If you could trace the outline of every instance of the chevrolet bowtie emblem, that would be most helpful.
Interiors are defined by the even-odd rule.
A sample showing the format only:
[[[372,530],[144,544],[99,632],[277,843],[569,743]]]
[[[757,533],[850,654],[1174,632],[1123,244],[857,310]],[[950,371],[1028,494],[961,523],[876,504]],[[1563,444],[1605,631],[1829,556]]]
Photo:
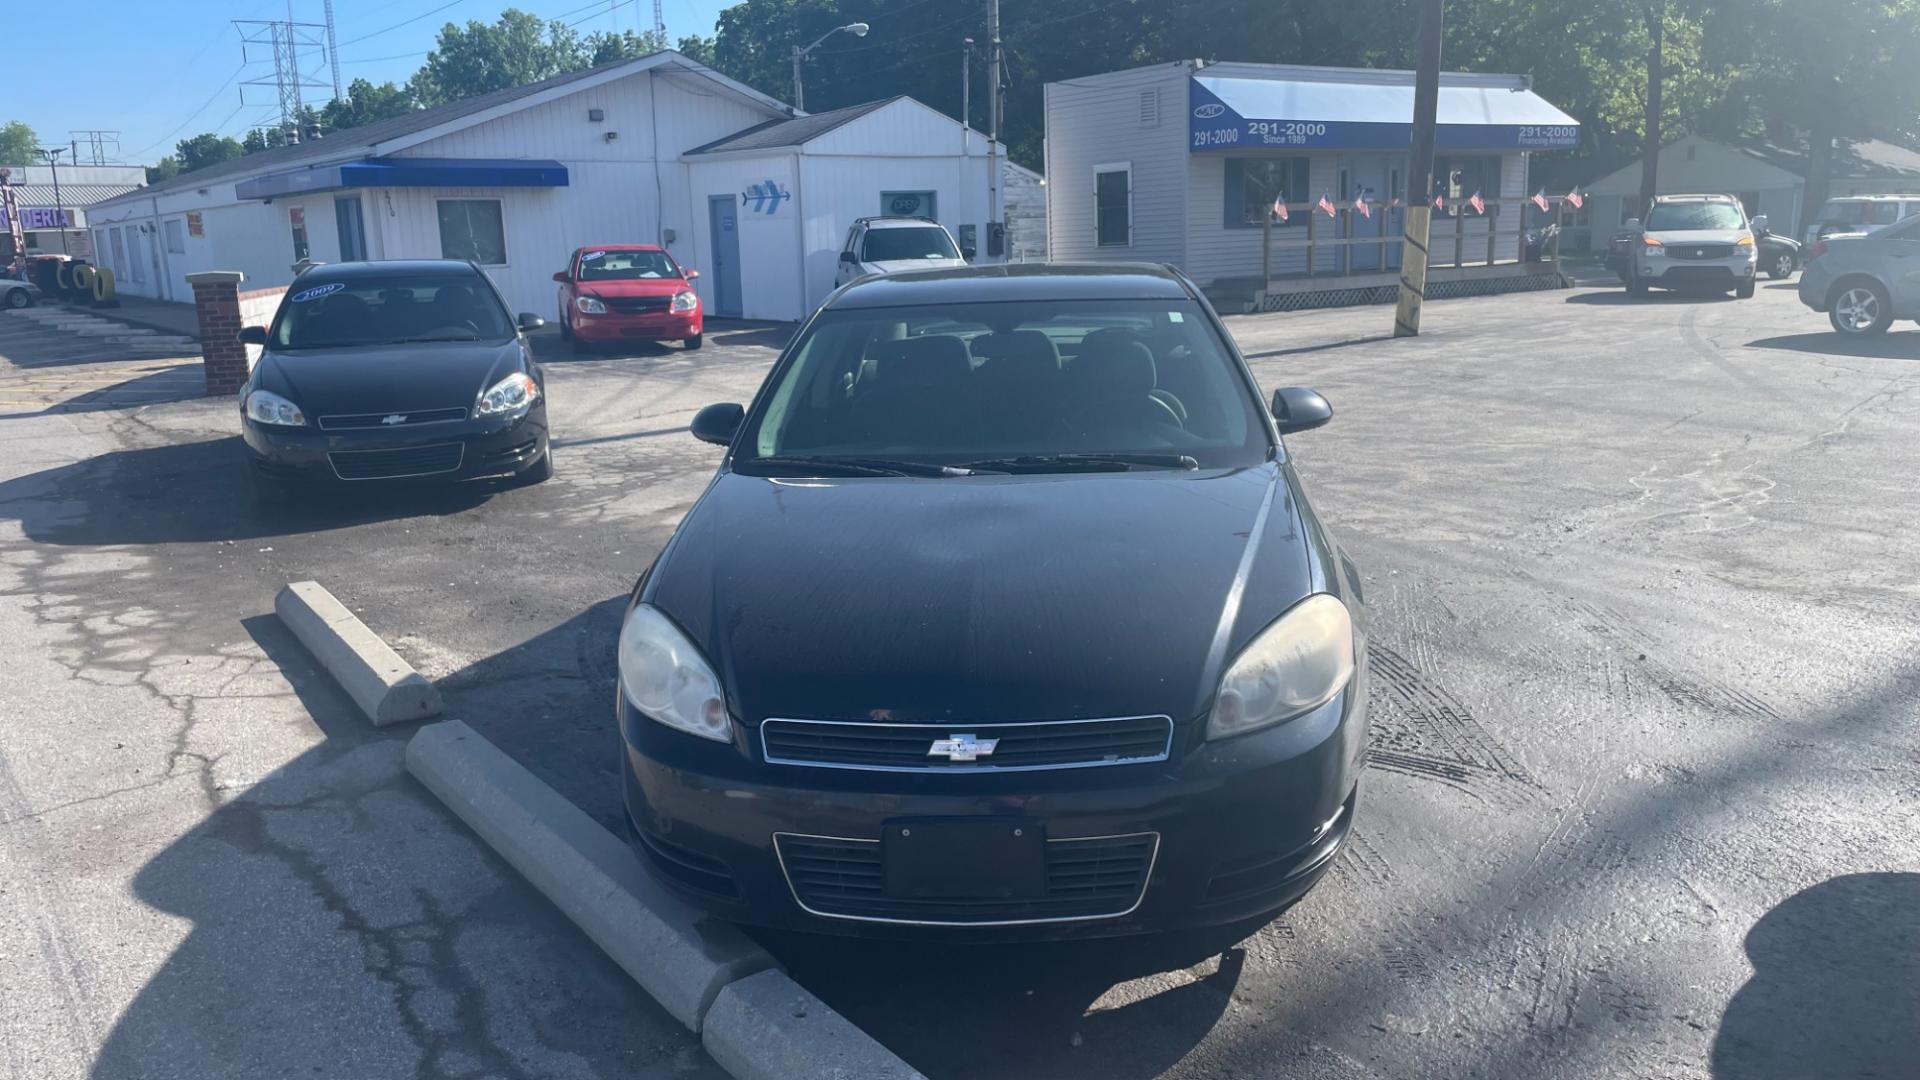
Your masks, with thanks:
[[[954,734],[934,741],[928,752],[929,757],[944,756],[953,762],[971,762],[980,757],[991,755],[997,745],[998,739],[981,739],[972,734]]]
[[[407,416],[403,414],[390,414],[381,420],[382,425],[396,425],[406,422]]]

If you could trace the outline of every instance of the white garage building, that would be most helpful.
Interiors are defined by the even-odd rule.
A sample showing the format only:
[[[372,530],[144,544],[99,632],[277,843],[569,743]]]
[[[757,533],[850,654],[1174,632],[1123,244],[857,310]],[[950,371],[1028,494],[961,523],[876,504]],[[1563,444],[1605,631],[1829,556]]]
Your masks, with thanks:
[[[431,109],[201,169],[93,206],[89,216],[99,263],[113,268],[121,292],[190,303],[187,273],[239,269],[251,288],[286,284],[301,258],[324,262],[364,258],[469,257],[483,266],[515,308],[552,316],[556,301],[552,276],[576,246],[597,243],[664,243],[683,264],[703,271],[698,286],[710,314],[781,320],[800,319],[829,292],[841,240],[854,217],[907,209],[984,238],[988,198],[986,140],[936,111],[904,97],[817,115],[806,115],[671,50]]]

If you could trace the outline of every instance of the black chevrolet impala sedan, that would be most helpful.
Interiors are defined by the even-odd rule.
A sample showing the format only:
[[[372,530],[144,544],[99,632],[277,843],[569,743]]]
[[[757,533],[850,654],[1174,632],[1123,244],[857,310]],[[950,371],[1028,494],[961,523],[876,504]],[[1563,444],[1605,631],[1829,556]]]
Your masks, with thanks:
[[[491,281],[473,264],[447,260],[328,264],[302,273],[289,289],[269,327],[243,327],[239,340],[265,347],[239,397],[254,493],[268,503],[283,501],[297,486],[323,484],[341,486],[513,476],[530,483],[551,477],[543,378],[523,334],[544,321],[528,313],[513,319]]]
[[[791,341],[750,406],[710,405],[693,420],[694,436],[728,448],[715,478],[635,588],[619,638],[617,712],[631,838],[658,876],[715,912],[746,923],[812,931],[984,938],[1118,934],[1234,922],[1275,912],[1301,897],[1326,871],[1351,828],[1365,735],[1365,627],[1356,572],[1311,509],[1280,436],[1325,424],[1332,411],[1312,390],[1280,389],[1269,410],[1229,335],[1190,282],[1164,267],[1031,265],[911,272],[855,282],[835,293]]]

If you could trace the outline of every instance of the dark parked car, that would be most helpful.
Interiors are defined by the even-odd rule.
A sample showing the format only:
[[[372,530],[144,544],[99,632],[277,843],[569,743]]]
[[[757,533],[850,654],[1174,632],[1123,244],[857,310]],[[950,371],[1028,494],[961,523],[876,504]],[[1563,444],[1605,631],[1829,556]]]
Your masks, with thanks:
[[[1920,215],[1868,234],[1831,236],[1815,242],[1797,290],[1801,301],[1813,310],[1829,314],[1831,326],[1844,337],[1865,338],[1884,334],[1896,319],[1920,319]]]
[[[1755,218],[1753,223],[1758,247],[1758,269],[1767,274],[1771,280],[1784,280],[1790,277],[1800,268],[1803,250],[1800,242],[1769,230],[1765,214]]]
[[[1366,736],[1365,633],[1357,574],[1311,509],[1280,436],[1325,424],[1332,409],[1312,390],[1280,389],[1269,411],[1229,335],[1192,283],[1164,267],[1031,265],[916,271],[862,279],[833,294],[784,351],[750,406],[710,405],[693,420],[694,436],[728,448],[715,478],[633,591],[617,649],[626,806],[635,843],[658,876],[712,910],[742,922],[813,931],[989,936],[1119,934],[1230,922],[1274,912],[1298,899],[1325,873],[1351,827]]]
[[[470,263],[434,260],[334,264],[311,269],[295,279],[269,327],[244,327],[240,340],[265,347],[240,395],[243,434],[257,495],[277,502],[299,484],[458,480],[512,475],[531,483],[551,476],[543,377],[522,333],[544,323],[531,313],[513,319],[487,276]]]

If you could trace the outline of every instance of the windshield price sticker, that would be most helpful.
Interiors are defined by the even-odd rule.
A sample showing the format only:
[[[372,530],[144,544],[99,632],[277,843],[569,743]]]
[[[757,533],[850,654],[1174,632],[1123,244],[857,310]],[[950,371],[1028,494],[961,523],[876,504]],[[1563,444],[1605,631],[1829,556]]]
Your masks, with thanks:
[[[345,288],[345,283],[335,282],[304,290],[289,297],[291,303],[303,303],[324,297]]]

